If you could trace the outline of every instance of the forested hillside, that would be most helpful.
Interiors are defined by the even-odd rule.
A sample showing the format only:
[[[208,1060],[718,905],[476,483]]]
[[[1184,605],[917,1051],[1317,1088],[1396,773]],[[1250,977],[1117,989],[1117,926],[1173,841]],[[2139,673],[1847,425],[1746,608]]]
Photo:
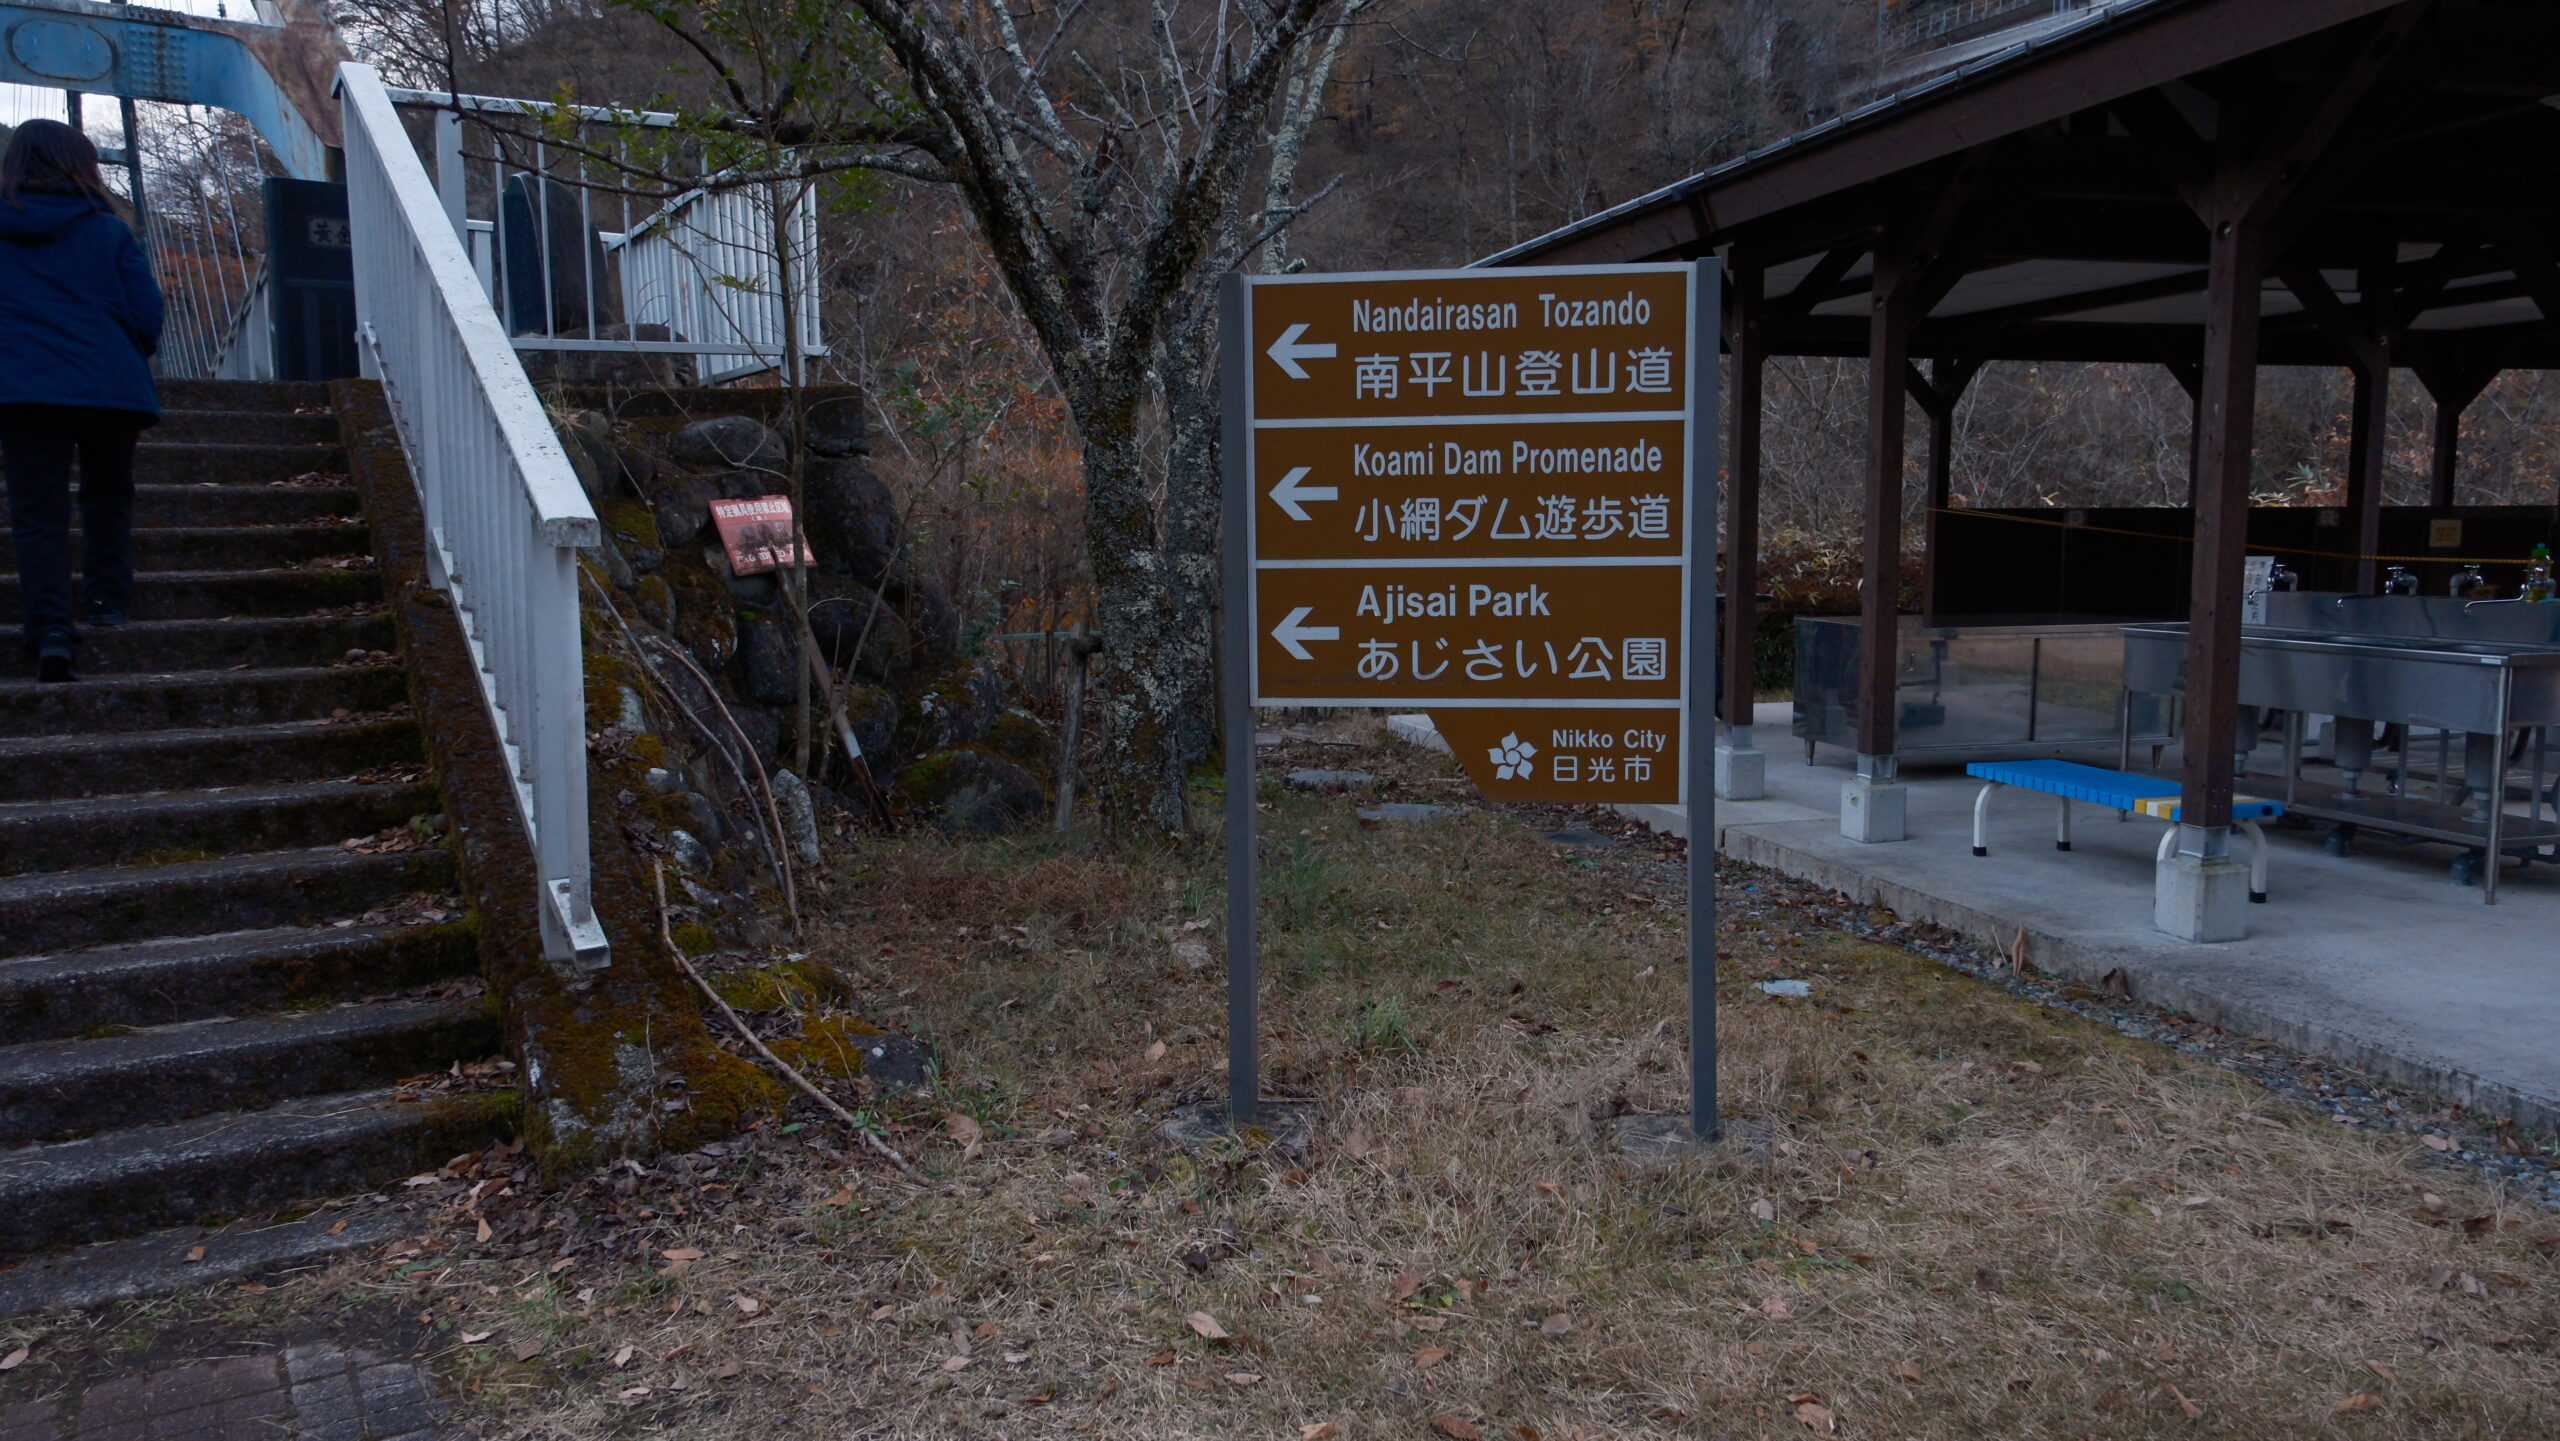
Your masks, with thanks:
[[[1289,235],[1290,252],[1313,270],[1457,265],[1640,194],[1872,98],[1880,59],[1873,7],[1858,0],[1602,0],[1570,5],[1448,0],[1381,0],[1359,16],[1301,161],[1299,195],[1323,197]],[[1082,589],[1073,439],[1040,359],[966,218],[947,194],[889,176],[838,182],[825,223],[827,368],[872,389],[884,440],[879,458],[956,596],[975,596],[988,624],[1040,629],[1076,613]],[[2188,399],[2163,369],[2147,366],[2008,363],[1987,367],[1955,412],[1954,498],[1959,506],[2178,504],[2186,497]],[[702,104],[716,93],[703,62],[637,8],[596,0],[483,0],[442,10],[407,0],[353,0],[362,44],[415,84],[441,85],[450,38],[462,86],[491,93]],[[1863,373],[1855,361],[1779,360],[1770,379],[1765,503],[1770,547],[1820,590],[1854,582],[1855,476],[1863,449]],[[2343,499],[2349,389],[2345,372],[2271,368],[2262,377],[2256,473],[2264,503],[2323,504]],[[2467,413],[2459,495],[2464,503],[2540,503],[2552,498],[2560,394],[2537,373],[2510,372]],[[2386,500],[2423,503],[2432,408],[2413,376],[2396,377]],[[1114,0],[1079,5],[1068,43],[1107,55],[1142,33],[1145,7]],[[1026,29],[1046,31],[1060,6],[1016,1]],[[1927,461],[1914,408],[1913,480]]]

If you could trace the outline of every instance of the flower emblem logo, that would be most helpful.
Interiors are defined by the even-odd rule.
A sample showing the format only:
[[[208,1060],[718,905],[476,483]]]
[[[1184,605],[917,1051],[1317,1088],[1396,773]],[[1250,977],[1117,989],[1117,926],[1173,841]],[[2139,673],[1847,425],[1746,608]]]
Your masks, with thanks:
[[[1522,740],[1514,733],[1508,733],[1500,743],[1490,749],[1490,757],[1496,766],[1496,777],[1501,780],[1528,779],[1532,777],[1537,749],[1533,744]]]

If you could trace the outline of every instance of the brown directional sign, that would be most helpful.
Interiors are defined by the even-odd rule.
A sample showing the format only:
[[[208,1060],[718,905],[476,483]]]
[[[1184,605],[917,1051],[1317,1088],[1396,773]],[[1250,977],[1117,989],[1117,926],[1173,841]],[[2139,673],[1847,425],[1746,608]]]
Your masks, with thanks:
[[[1272,704],[1372,706],[1429,702],[1480,706],[1543,701],[1590,705],[1646,700],[1676,706],[1680,695],[1682,569],[1675,556],[1668,564],[1320,568],[1266,567],[1257,577],[1257,675]]]
[[[1256,558],[1261,560],[1550,559],[1637,557],[1677,560],[1686,541],[1687,519],[1682,501],[1687,465],[1684,421],[1658,419],[1530,424],[1495,422],[1395,426],[1269,427],[1254,432]]]
[[[1712,671],[1713,498],[1717,263],[1227,278],[1220,296],[1226,519],[1225,721],[1230,736],[1252,733],[1256,705],[1407,707],[1425,710],[1485,796],[1502,801],[1711,804],[1696,779],[1708,718],[1697,689]],[[1256,1117],[1259,1076],[1254,748],[1227,747],[1229,1117],[1241,1125]],[[1710,847],[1689,852],[1691,1128],[1700,1139],[1715,1138],[1713,889]],[[1691,818],[1710,834],[1711,809]]]
[[[1675,799],[1679,792],[1690,539],[1692,268],[1670,266],[1533,272],[1401,273],[1259,281],[1248,288],[1255,700],[1264,704],[1427,705],[1486,795],[1509,799],[1616,801]]]
[[[1685,417],[1689,389],[1690,267],[1676,266],[1473,272],[1414,272],[1259,279],[1251,285],[1251,381],[1255,421],[1654,413]]]

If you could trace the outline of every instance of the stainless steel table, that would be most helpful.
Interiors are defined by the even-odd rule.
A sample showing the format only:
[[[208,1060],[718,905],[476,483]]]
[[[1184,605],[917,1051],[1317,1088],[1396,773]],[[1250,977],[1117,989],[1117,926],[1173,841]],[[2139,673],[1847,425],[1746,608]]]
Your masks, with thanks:
[[[2238,702],[2287,712],[2283,797],[2291,814],[2461,845],[2484,858],[2484,903],[2495,903],[2500,856],[2560,844],[2560,807],[2546,820],[2544,727],[2560,725],[2560,647],[2544,644],[2250,627],[2243,634]],[[2405,739],[2393,795],[2363,796],[2332,788],[2307,786],[2301,779],[2302,717],[2308,714],[2363,718],[2434,730],[2496,736],[2494,775],[2481,816],[2473,817],[2446,798],[2445,768],[2439,764],[2433,801],[2408,794]],[[2123,626],[2126,690],[2145,694],[2183,694],[2189,630],[2183,622]],[[2507,811],[2505,773],[2510,738],[2519,730],[2531,731],[2528,815],[2514,817]]]

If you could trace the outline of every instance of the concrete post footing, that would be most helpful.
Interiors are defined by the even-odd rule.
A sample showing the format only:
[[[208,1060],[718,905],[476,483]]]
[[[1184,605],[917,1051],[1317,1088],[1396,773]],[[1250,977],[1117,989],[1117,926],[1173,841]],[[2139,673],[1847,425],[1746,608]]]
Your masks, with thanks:
[[[1721,800],[1759,800],[1766,796],[1766,754],[1755,747],[1740,746],[1719,742],[1714,749],[1714,794]]]
[[[2155,925],[2162,931],[2181,940],[2202,943],[2233,941],[2245,937],[2249,890],[2249,867],[2227,856],[2201,857],[2179,852],[2158,863],[2155,884]]]
[[[1897,780],[1854,776],[1843,783],[1840,816],[1841,833],[1850,840],[1865,843],[1898,842],[1907,838],[1907,791]]]

